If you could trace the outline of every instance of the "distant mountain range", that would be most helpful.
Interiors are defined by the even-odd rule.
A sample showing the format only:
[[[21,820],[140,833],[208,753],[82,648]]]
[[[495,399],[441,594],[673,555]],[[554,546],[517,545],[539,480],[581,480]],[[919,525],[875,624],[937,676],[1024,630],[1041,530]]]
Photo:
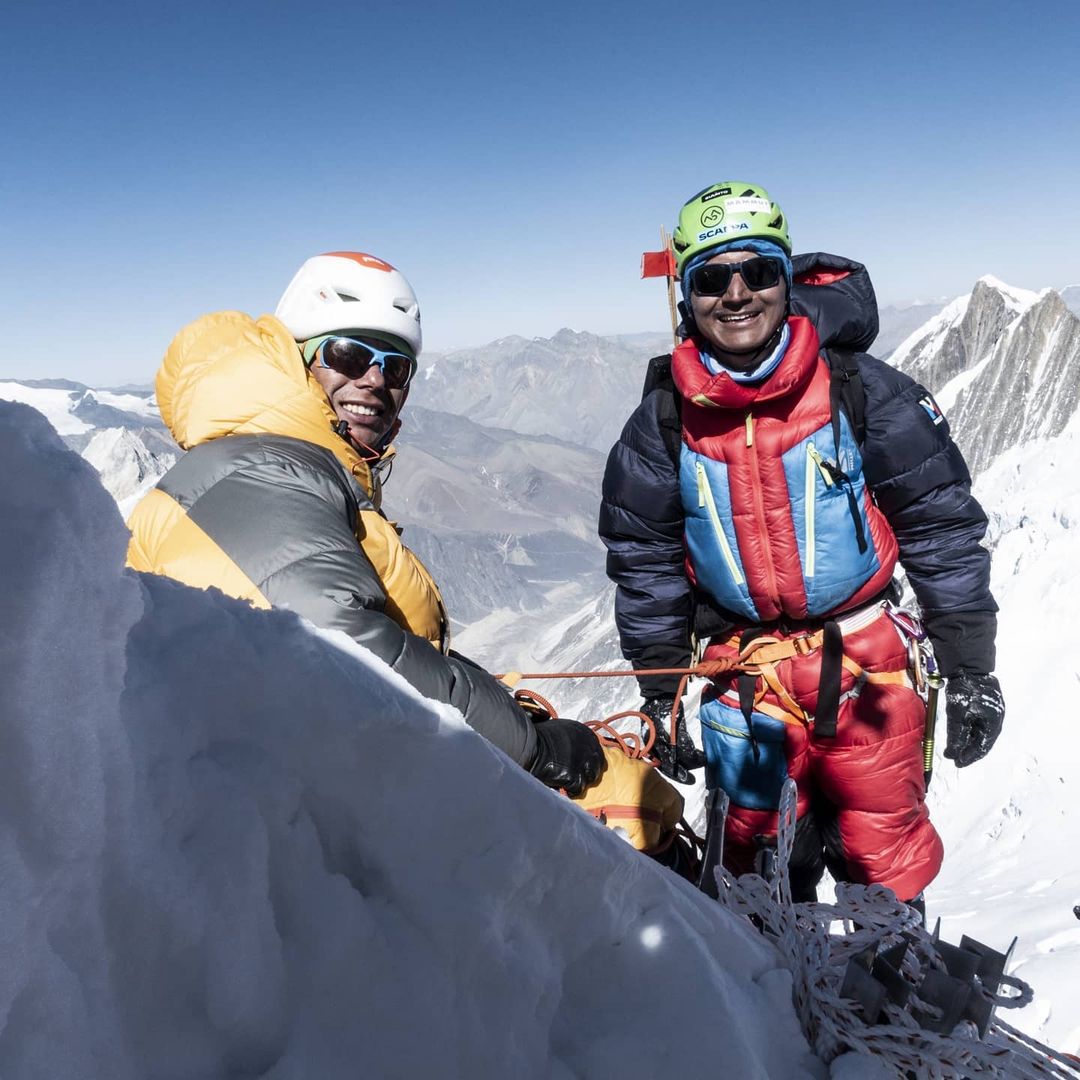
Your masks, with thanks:
[[[618,436],[623,423],[639,399],[649,357],[671,350],[671,335],[637,335],[632,338],[606,337],[562,328],[551,339],[512,337],[499,339],[484,346],[441,354],[424,354],[420,372],[411,392],[411,400],[428,408],[461,415],[477,423],[511,429],[526,434],[549,435],[606,453]]]
[[[386,511],[404,525],[406,539],[430,565],[444,588],[455,623],[464,627],[498,610],[535,612],[558,583],[578,583],[583,604],[603,586],[603,551],[594,533],[605,454],[638,401],[648,358],[671,349],[667,334],[606,337],[564,329],[550,339],[503,338],[478,348],[425,356],[405,412],[398,457],[385,499]],[[1080,369],[1078,321],[1065,301],[1080,302],[1080,287],[1034,295],[986,277],[957,300],[883,309],[881,335],[874,350],[934,390],[975,473],[1016,443],[1057,433],[1076,411]],[[0,397],[14,397],[42,409],[69,443],[93,462],[125,513],[173,462],[179,451],[161,422],[148,389],[97,390],[64,379],[0,384]],[[921,319],[901,341],[900,331]]]

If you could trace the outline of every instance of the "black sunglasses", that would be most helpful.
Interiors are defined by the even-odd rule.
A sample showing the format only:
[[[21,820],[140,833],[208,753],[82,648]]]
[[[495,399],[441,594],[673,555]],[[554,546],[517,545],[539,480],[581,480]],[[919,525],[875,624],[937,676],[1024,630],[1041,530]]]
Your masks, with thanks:
[[[693,272],[691,281],[692,291],[700,296],[724,296],[731,283],[733,274],[739,273],[746,287],[753,291],[759,291],[777,286],[783,276],[783,264],[778,258],[767,256],[757,256],[738,263],[710,263],[697,267]]]
[[[350,380],[361,379],[373,364],[380,368],[386,388],[401,391],[407,387],[417,368],[417,364],[414,359],[400,352],[380,350],[362,341],[353,338],[336,336],[327,339],[320,345],[316,355],[320,364],[341,374]]]

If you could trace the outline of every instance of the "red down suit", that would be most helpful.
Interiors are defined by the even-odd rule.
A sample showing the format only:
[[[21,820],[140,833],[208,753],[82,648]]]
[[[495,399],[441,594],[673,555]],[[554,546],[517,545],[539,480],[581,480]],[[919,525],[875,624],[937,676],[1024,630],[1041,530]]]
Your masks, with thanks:
[[[829,834],[807,845],[830,851],[841,877],[863,883],[880,882],[907,899],[919,893],[940,869],[943,848],[925,807],[921,751],[925,708],[909,677],[907,640],[876,599],[889,586],[897,559],[897,540],[866,486],[860,450],[847,416],[839,415],[839,446],[832,430],[829,366],[820,356],[817,332],[807,318],[791,317],[789,346],[777,371],[761,384],[749,385],[707,372],[692,341],[684,342],[672,355],[672,377],[684,402],[679,474],[684,517],[687,577],[721,607],[741,618],[731,634],[709,644],[704,659],[735,655],[753,640],[761,643],[750,659],[761,667],[749,722],[740,701],[736,675],[718,680],[703,693],[700,715],[709,787],[721,786],[731,798],[725,860],[736,873],[751,870],[759,836],[774,833],[781,786],[788,776],[797,781],[800,818]],[[820,624],[847,611],[840,619],[844,657],[835,732],[824,736],[815,725],[822,660]],[[814,801],[828,803],[829,813],[810,814]],[[746,629],[778,624],[747,636]]]

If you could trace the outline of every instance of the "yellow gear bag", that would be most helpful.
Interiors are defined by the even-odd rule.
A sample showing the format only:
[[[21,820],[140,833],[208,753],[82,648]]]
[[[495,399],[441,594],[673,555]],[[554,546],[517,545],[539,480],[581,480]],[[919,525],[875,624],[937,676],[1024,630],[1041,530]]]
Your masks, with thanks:
[[[631,758],[616,746],[604,745],[603,749],[607,764],[600,779],[572,801],[611,829],[621,833],[634,848],[648,855],[664,850],[671,841],[675,830],[683,815],[684,801],[678,791],[647,761]]]

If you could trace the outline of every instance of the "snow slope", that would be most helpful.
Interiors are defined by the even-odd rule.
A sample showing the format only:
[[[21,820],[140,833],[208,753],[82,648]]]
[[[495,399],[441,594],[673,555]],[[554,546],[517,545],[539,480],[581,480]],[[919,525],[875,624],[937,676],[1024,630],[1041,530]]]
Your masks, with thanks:
[[[364,650],[339,636],[317,633],[287,612],[257,612],[224,596],[122,571],[127,531],[90,465],[64,447],[42,416],[25,406],[0,402],[2,621],[0,641],[0,876],[0,1074],[6,1078],[367,1077],[824,1077],[827,1070],[808,1054],[790,1004],[790,979],[756,933],[534,781],[472,732],[454,711],[425,701]]]
[[[1080,597],[1080,425],[1080,413],[1058,437],[1025,444],[1006,452],[978,478],[974,490],[991,518],[989,539],[994,548],[992,587],[999,604],[998,671],[1007,704],[1006,724],[996,747],[984,761],[961,772],[939,760],[930,794],[931,808],[948,850],[942,872],[928,893],[931,910],[943,915],[943,935],[955,941],[961,930],[1003,949],[1015,934],[1019,936],[1012,971],[1035,987],[1035,1001],[1009,1020],[1060,1049],[1080,1054],[1080,1013],[1075,1004],[1080,955],[1080,926],[1071,909],[1080,902],[1080,867],[1075,854],[1080,848],[1080,750],[1075,703],[1080,683],[1080,660],[1072,639]]]

